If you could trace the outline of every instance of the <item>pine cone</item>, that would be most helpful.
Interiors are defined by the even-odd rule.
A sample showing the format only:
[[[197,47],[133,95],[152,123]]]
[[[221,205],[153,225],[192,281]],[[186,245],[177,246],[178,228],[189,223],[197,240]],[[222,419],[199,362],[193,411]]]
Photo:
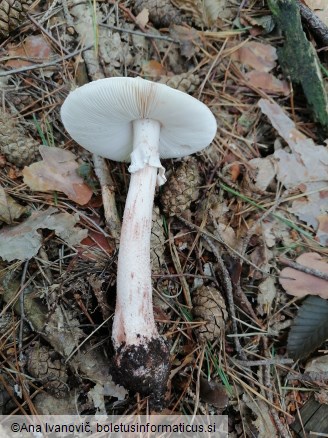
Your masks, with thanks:
[[[57,398],[66,398],[69,389],[66,383],[68,378],[65,365],[60,358],[55,358],[56,354],[55,352],[50,350],[49,348],[38,343],[35,343],[30,349],[28,353],[27,368],[31,375],[42,382],[50,393]]]
[[[7,161],[19,167],[23,167],[30,164],[36,160],[39,154],[39,143],[33,139],[25,135],[23,127],[13,122],[12,115],[0,110],[0,153],[4,155]]]
[[[218,290],[210,286],[202,286],[197,289],[192,298],[194,321],[205,321],[207,323],[195,329],[196,335],[199,341],[202,342],[210,341],[211,342],[220,337],[225,328],[225,323],[227,316],[226,306],[223,298]]]
[[[162,76],[159,82],[167,85],[171,87],[172,88],[179,90],[186,93],[192,93],[197,89],[195,88],[199,85],[200,81],[199,77],[193,74],[187,73],[177,74],[179,75],[169,76]]]
[[[0,0],[0,38],[7,38],[11,32],[17,28],[22,22],[25,18],[28,7],[31,2],[28,0]]]
[[[158,207],[154,207],[152,216],[152,220],[151,243],[150,241],[151,249],[151,263],[153,272],[159,271],[164,262],[163,256],[165,248],[164,246],[165,242],[165,238],[162,218]]]
[[[137,16],[144,8],[148,9],[149,13],[149,18],[152,23],[157,27],[168,27],[172,24],[180,24],[182,21],[182,17],[181,13],[178,9],[173,6],[170,0],[136,0],[134,4],[134,12]]]
[[[195,201],[199,195],[199,188],[201,181],[198,169],[197,162],[195,158],[190,157],[189,159],[185,160],[169,178],[163,189],[161,197],[161,201],[164,212],[170,216],[179,215],[190,207],[191,202]]]

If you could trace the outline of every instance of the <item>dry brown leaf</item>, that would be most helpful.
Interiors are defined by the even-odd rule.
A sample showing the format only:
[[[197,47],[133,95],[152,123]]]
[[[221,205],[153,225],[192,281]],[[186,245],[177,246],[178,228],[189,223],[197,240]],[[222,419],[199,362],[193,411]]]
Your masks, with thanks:
[[[328,299],[328,282],[320,278],[300,271],[292,268],[287,267],[282,270],[279,277],[279,282],[286,291],[288,293],[294,296],[301,297],[308,295],[318,295],[324,299]],[[318,253],[304,253],[296,259],[296,262],[304,266],[314,269],[316,269],[328,275],[328,265]]]
[[[328,173],[328,151],[326,146],[315,145],[312,139],[308,138],[297,129],[294,123],[284,112],[278,104],[269,102],[268,100],[260,99],[259,104],[262,111],[269,119],[273,126],[284,139],[293,151],[290,153],[283,149],[278,150],[273,154],[276,160],[277,172],[277,179],[288,189],[299,187],[307,196],[294,201],[290,210],[302,220],[306,222],[315,229],[318,227],[318,222],[317,217],[328,209],[328,191],[327,187]]]
[[[316,216],[319,224],[318,228],[317,233],[316,235],[320,243],[324,246],[328,246],[328,215],[327,214]]]
[[[159,62],[155,60],[149,60],[151,61],[147,61],[142,64],[142,69],[143,75],[152,79],[160,78],[162,76],[166,75],[166,71],[162,64]]]
[[[5,63],[7,67],[16,68],[32,65],[36,62],[40,63],[50,59],[53,54],[51,47],[46,39],[41,35],[33,35],[26,37],[24,41],[17,46],[11,45],[8,50],[8,56],[14,58],[18,59],[11,59]]]
[[[317,16],[321,19],[322,22],[328,26],[328,4],[327,0],[304,0],[304,2],[309,8],[313,10]]]
[[[225,389],[223,385],[214,380],[208,380],[200,376],[200,398],[203,402],[208,403],[220,409],[224,408],[228,405],[229,398]]]
[[[137,15],[135,20],[136,24],[142,28],[144,28],[147,24],[149,20],[149,10],[145,8],[143,9],[142,9],[140,13]]]
[[[287,97],[290,93],[290,88],[287,81],[278,79],[273,75],[267,72],[253,70],[245,74],[246,79],[251,85],[264,91],[270,94],[281,94]]]
[[[22,214],[26,212],[26,207],[23,206],[17,203],[13,198],[6,194],[5,190],[0,186],[0,220],[8,224],[12,224],[15,219],[19,218]]]
[[[81,205],[86,204],[91,198],[93,193],[90,187],[84,183],[83,179],[78,175],[77,170],[79,166],[75,160],[76,156],[69,151],[54,147],[40,146],[40,151],[43,161],[35,163],[23,169],[24,182],[33,190],[46,192],[51,191],[59,191],[64,193],[72,200]]]
[[[268,72],[273,69],[276,65],[277,55],[276,50],[273,46],[252,41],[249,41],[236,51],[232,55],[232,59],[249,66],[260,72]]]
[[[199,35],[198,31],[193,28],[188,27],[179,25],[171,25],[170,28],[170,34],[174,40],[180,41],[180,45],[181,54],[187,58],[191,58],[198,50],[197,46],[201,45],[201,39]]]
[[[222,19],[232,19],[235,13],[234,9],[231,5],[227,0],[172,0],[172,3],[178,8],[182,10],[187,14],[191,14],[194,22],[198,25],[202,27],[205,25],[206,27],[212,26],[219,17]]]
[[[56,208],[51,207],[44,211],[35,212],[21,224],[16,226],[7,226],[2,229],[0,235],[0,257],[4,260],[11,261],[17,259],[22,261],[30,259],[36,255],[42,244],[42,235],[37,231],[40,229],[47,229],[54,230],[57,236],[61,237],[68,245],[76,245],[87,236],[88,231],[74,226],[78,223],[79,218],[68,213],[59,213]]]
[[[267,190],[270,185],[272,184],[275,177],[276,172],[274,166],[273,160],[271,160],[271,157],[267,157],[263,158],[255,158],[249,161],[249,165],[254,169],[256,173],[253,178],[254,180],[255,187],[259,190],[263,192]]]

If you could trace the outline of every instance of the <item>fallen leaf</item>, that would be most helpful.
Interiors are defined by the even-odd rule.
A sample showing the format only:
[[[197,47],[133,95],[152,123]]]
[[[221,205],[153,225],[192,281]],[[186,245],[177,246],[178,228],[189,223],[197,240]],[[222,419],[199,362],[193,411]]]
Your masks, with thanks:
[[[225,389],[223,385],[213,380],[208,380],[200,376],[200,398],[203,402],[208,403],[212,405],[217,408],[222,409],[226,407],[228,403],[229,398]]]
[[[137,25],[141,28],[144,28],[147,24],[149,20],[149,10],[145,8],[141,10],[141,11],[136,17],[135,21]]]
[[[328,282],[325,280],[307,273],[288,267],[282,270],[279,276],[279,281],[280,283],[287,293],[299,297],[303,297],[307,295],[318,295],[323,298],[328,299]],[[296,259],[296,262],[306,267],[318,270],[324,273],[328,274],[328,265],[318,253],[304,253]]]
[[[201,45],[201,39],[199,35],[198,31],[193,28],[188,27],[179,25],[171,25],[169,31],[170,29],[170,34],[173,39],[180,42],[180,46],[181,54],[187,58],[191,58],[199,50],[197,46]]]
[[[231,4],[228,0],[172,0],[172,3],[179,9],[183,10],[186,14],[191,15],[196,24],[201,27],[205,26],[208,27],[212,26],[219,17],[222,19],[232,19],[236,12],[235,8]]]
[[[30,217],[21,224],[16,226],[7,226],[2,229],[0,233],[0,256],[3,260],[10,261],[17,259],[22,261],[30,259],[36,255],[42,244],[42,234],[37,231],[40,229],[47,229],[54,230],[57,236],[63,239],[70,246],[77,244],[88,235],[88,231],[75,226],[79,219],[77,215],[72,215],[68,213],[58,213],[58,209],[51,207],[46,210],[34,212]]]
[[[281,94],[287,97],[290,93],[290,88],[287,81],[278,79],[273,75],[267,72],[253,70],[245,74],[245,76],[249,84],[266,92],[270,94]]]
[[[242,396],[241,402],[242,402],[244,406],[241,406],[241,410],[245,411],[245,404],[251,411],[253,417],[257,418],[251,422],[255,428],[259,432],[255,434],[257,438],[277,438],[278,436],[276,429],[272,420],[272,416],[270,412],[268,404],[263,400],[259,398],[254,398],[251,393],[245,392]]]
[[[86,204],[92,196],[92,190],[77,173],[79,165],[75,160],[76,156],[69,151],[54,147],[40,146],[39,150],[43,160],[26,167],[22,171],[25,183],[33,190],[46,192],[53,191],[59,191],[65,193],[68,198],[81,205]]]
[[[249,161],[249,165],[257,172],[254,178],[255,187],[259,190],[263,192],[267,190],[274,180],[276,172],[273,161],[269,156],[264,158],[255,158]]]
[[[250,40],[237,50],[231,54],[232,59],[237,61],[242,64],[246,64],[259,72],[268,72],[273,69],[276,65],[277,55],[276,50],[273,46],[266,44],[255,42]]]
[[[325,215],[321,215],[317,216],[317,219],[319,224],[316,236],[319,242],[324,246],[328,246],[328,216],[326,213]]]
[[[267,277],[264,281],[260,283],[258,287],[259,291],[257,298],[258,305],[257,308],[260,315],[264,314],[269,313],[269,309],[271,309],[271,306],[273,301],[276,296],[276,292],[275,279],[272,277]]]
[[[6,62],[6,66],[13,68],[18,68],[35,64],[35,62],[40,63],[49,60],[53,54],[52,49],[50,45],[43,35],[32,35],[26,37],[23,42],[16,46],[10,45],[8,49],[8,56],[17,59],[11,59]]]
[[[306,195],[304,198],[293,201],[290,211],[315,229],[318,227],[318,222],[317,217],[328,209],[328,191],[327,187],[328,175],[328,151],[326,146],[315,145],[312,139],[308,138],[297,129],[294,123],[284,112],[278,104],[269,102],[268,100],[260,99],[259,106],[264,114],[268,117],[273,126],[283,138],[291,148],[291,154],[282,148],[273,153],[276,160],[277,170],[277,179],[288,189],[299,187]]]
[[[13,198],[8,195],[2,187],[0,187],[0,220],[8,224],[12,224],[14,221],[16,219],[26,212],[26,207],[23,206],[17,203]]]
[[[163,67],[161,63],[155,60],[149,60],[151,61],[144,62],[142,65],[142,71],[144,76],[154,79],[155,78],[159,78],[166,75],[166,71],[164,67]]]
[[[295,360],[307,357],[310,354],[326,340],[328,336],[328,302],[320,297],[312,296],[308,296],[303,302],[294,321],[289,333],[287,347],[288,354]]]

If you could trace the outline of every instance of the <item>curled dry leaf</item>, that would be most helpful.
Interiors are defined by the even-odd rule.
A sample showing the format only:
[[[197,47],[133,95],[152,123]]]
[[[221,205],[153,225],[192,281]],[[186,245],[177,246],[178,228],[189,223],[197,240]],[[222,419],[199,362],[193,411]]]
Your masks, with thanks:
[[[0,186],[0,220],[8,224],[12,224],[14,221],[16,219],[26,212],[26,207],[23,206],[17,203],[13,198],[6,194],[5,190]]]
[[[76,156],[69,151],[54,147],[40,146],[40,151],[43,161],[35,163],[23,169],[24,182],[33,190],[46,192],[51,191],[59,191],[64,193],[72,200],[81,205],[86,204],[91,198],[93,193],[90,187],[84,183],[84,180],[78,175],[77,170],[80,166],[76,161]]]
[[[26,37],[24,41],[17,46],[13,46],[9,47],[8,53],[10,58],[14,58],[7,61],[6,65],[7,67],[16,68],[33,65],[36,62],[43,62],[50,59],[53,54],[52,50],[50,45],[43,35],[32,35],[27,37]]]
[[[243,64],[245,64],[251,67],[259,72],[268,72],[272,70],[276,65],[277,55],[276,50],[273,46],[252,41],[249,41],[232,54],[232,59],[233,59]]]
[[[328,281],[295,269],[287,267],[282,270],[279,277],[279,281],[283,288],[290,294],[299,297],[303,297],[307,295],[318,295],[323,298],[328,299]],[[305,253],[296,259],[296,262],[306,267],[318,270],[324,273],[328,274],[328,265],[318,253]]]
[[[212,405],[217,408],[222,409],[226,407],[228,403],[229,398],[225,389],[223,385],[214,380],[208,380],[200,376],[200,398],[203,402],[208,403]]]
[[[1,230],[0,247],[0,257],[7,261],[11,261],[17,259],[22,261],[30,259],[36,255],[40,248],[42,243],[42,236],[37,230],[46,228],[55,231],[56,235],[60,237],[70,245],[75,245],[85,238],[88,232],[75,226],[79,218],[68,213],[58,213],[57,209],[52,207],[45,211],[34,212],[30,217],[21,224],[16,226],[9,226],[5,227]]]
[[[284,112],[278,104],[270,102],[262,98],[259,102],[259,106],[264,114],[268,117],[273,126],[288,144],[291,149],[291,154],[282,148],[273,153],[276,160],[277,174],[277,179],[288,189],[298,187],[307,195],[302,198],[294,201],[290,210],[309,225],[317,230],[318,224],[317,217],[328,208],[328,191],[327,187],[328,173],[328,151],[326,146],[315,145],[312,139],[308,138],[297,129],[294,123]]]
[[[290,93],[290,88],[287,81],[276,78],[273,74],[266,72],[253,70],[245,74],[245,76],[249,84],[255,87],[265,91],[270,94],[281,94],[287,97]]]

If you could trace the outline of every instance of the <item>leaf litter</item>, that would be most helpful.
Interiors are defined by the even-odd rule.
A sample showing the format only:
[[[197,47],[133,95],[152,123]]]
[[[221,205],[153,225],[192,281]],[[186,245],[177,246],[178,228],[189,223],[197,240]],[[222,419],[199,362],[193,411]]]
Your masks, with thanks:
[[[225,0],[170,2],[159,0],[136,1],[132,8],[120,2],[113,10],[108,3],[95,2],[93,12],[87,4],[73,0],[68,13],[59,7],[50,18],[40,3],[37,17],[51,37],[51,58],[59,56],[45,79],[42,68],[34,68],[35,61],[48,63],[48,55],[40,56],[44,37],[38,36],[39,44],[31,65],[1,66],[5,68],[29,68],[29,81],[24,71],[13,74],[0,82],[4,106],[19,114],[20,122],[32,136],[48,138],[54,147],[41,146],[42,161],[20,170],[13,160],[0,160],[2,225],[0,243],[4,272],[10,271],[2,281],[4,307],[19,319],[19,306],[12,307],[22,283],[31,281],[33,287],[25,295],[25,317],[44,344],[50,344],[70,367],[68,404],[64,410],[133,411],[139,413],[146,412],[146,401],[113,384],[109,375],[111,318],[115,304],[116,266],[116,240],[105,220],[100,193],[92,171],[87,180],[78,176],[79,164],[89,162],[90,156],[69,139],[63,131],[59,115],[60,105],[70,89],[101,77],[136,75],[162,82],[198,97],[208,105],[219,120],[218,134],[211,147],[194,158],[200,178],[183,212],[169,216],[164,212],[160,192],[156,199],[155,230],[160,236],[152,250],[156,263],[153,273],[155,315],[162,331],[172,342],[172,372],[167,394],[169,412],[228,413],[233,417],[233,437],[250,430],[260,436],[287,436],[295,414],[293,396],[298,393],[299,385],[281,392],[286,376],[287,329],[298,311],[277,280],[282,254],[294,261],[304,252],[313,252],[325,262],[327,235],[326,189],[321,183],[327,184],[327,159],[315,125],[309,118],[302,96],[291,93],[293,85],[283,77],[276,53],[276,32],[272,15],[255,2],[245,9]],[[197,328],[208,325],[207,315],[196,321],[188,305],[200,286],[219,292],[226,305],[229,318],[222,327],[220,338],[201,345],[197,338]],[[124,164],[109,163],[112,182],[107,188],[116,191],[118,210],[123,211],[129,177]],[[10,387],[17,383],[12,377],[18,373],[28,387],[27,372],[13,359],[11,346],[3,349],[2,363]],[[26,392],[22,401],[40,408],[63,409],[62,400],[55,402],[44,388],[34,399]],[[24,27],[2,46],[7,49],[38,34],[33,27]],[[311,317],[308,345],[317,347],[323,341]],[[77,334],[65,349],[62,335],[69,325]],[[176,175],[180,161],[167,162],[168,173]],[[38,136],[30,127],[30,119],[38,119]],[[80,53],[74,59],[69,56],[77,47]],[[300,290],[307,291],[304,280],[300,280]],[[305,404],[309,393],[305,393],[299,404]],[[250,417],[239,412],[252,412]]]
[[[42,244],[42,236],[38,230],[45,229],[54,230],[56,235],[62,239],[67,245],[72,246],[76,245],[87,236],[88,231],[76,226],[79,221],[78,216],[67,213],[61,213],[55,208],[51,207],[46,210],[35,212],[20,225],[9,227],[3,227],[0,233],[0,257],[4,260],[8,261],[19,260],[23,261],[32,259],[38,252]]]

